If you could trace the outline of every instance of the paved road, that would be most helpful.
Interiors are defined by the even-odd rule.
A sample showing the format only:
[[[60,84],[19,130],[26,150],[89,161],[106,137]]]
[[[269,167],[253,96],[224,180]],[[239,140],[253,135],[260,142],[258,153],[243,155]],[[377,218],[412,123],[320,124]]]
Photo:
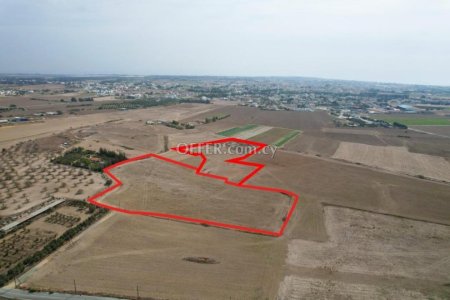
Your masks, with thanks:
[[[8,224],[1,228],[2,231],[7,232],[24,222],[44,212],[49,209],[54,207],[59,204],[65,201],[65,199],[60,199],[53,202],[48,205],[37,210],[31,213],[25,217],[13,222]]]
[[[420,133],[424,133],[427,134],[441,137],[446,138],[450,138],[449,136],[440,134],[434,133],[419,129],[412,127],[408,127],[409,130],[415,131]]]
[[[121,300],[118,298],[103,297],[93,296],[77,295],[62,293],[48,293],[40,292],[30,293],[27,291],[16,289],[0,288],[0,297],[8,299],[33,300]]]

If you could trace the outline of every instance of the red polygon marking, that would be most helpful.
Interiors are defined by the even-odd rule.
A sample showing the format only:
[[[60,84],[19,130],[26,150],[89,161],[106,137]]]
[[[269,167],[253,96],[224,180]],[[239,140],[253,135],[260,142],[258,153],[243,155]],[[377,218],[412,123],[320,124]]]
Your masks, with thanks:
[[[287,190],[271,187],[250,185],[245,183],[266,165],[258,163],[243,161],[253,155],[268,145],[253,141],[231,137],[222,139],[193,144],[172,148],[171,150],[179,151],[189,155],[198,156],[203,160],[197,167],[153,153],[149,153],[128,159],[107,167],[102,170],[113,180],[115,184],[98,193],[93,196],[88,198],[89,202],[97,206],[123,213],[134,215],[142,215],[165,219],[181,221],[198,224],[204,224],[216,227],[224,228],[265,235],[278,237],[282,235],[298,203],[298,195],[293,192]],[[233,224],[224,223],[208,220],[193,218],[177,215],[157,212],[125,209],[96,201],[99,198],[123,185],[123,183],[115,176],[110,171],[115,168],[128,163],[153,157],[171,163],[194,170],[196,175],[209,177],[218,180],[222,180],[226,184],[236,186],[241,188],[281,193],[292,197],[293,201],[283,222],[281,228],[277,231],[272,231]],[[203,167],[206,163],[207,159],[204,153],[192,152],[193,149],[207,145],[221,144],[222,143],[232,142],[248,144],[256,147],[243,156],[227,160],[226,162],[255,167],[254,170],[237,183],[231,181],[226,177],[202,172]]]

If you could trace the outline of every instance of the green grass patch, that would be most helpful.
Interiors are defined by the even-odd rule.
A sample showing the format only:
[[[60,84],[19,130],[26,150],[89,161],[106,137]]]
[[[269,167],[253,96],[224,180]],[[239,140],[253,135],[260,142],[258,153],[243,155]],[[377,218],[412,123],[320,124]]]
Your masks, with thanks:
[[[279,138],[284,136],[292,131],[292,129],[276,127],[274,127],[267,131],[261,133],[250,138],[250,139],[255,141],[260,142],[267,144],[272,144],[279,139]]]
[[[450,125],[450,118],[440,117],[386,117],[375,117],[378,119],[383,120],[392,124],[394,122],[395,122],[410,126],[413,125]]]
[[[235,127],[218,133],[219,135],[226,136],[228,137],[233,136],[244,131],[250,130],[255,128],[259,125],[251,124],[247,124],[247,125],[239,127]]]
[[[275,146],[280,147],[282,146],[295,137],[301,132],[297,130],[292,130],[292,131],[280,138],[272,144]]]

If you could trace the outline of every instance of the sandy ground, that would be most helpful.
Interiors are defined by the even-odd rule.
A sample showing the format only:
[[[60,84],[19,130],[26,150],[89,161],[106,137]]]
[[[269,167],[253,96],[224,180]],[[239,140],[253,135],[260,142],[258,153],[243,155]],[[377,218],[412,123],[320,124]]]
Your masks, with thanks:
[[[128,121],[139,120],[148,120],[165,118],[169,120],[176,119],[174,120],[185,118],[217,108],[215,105],[206,105],[183,104],[171,106],[169,110],[167,107],[154,107],[147,109],[101,113],[77,116],[66,116],[55,119],[49,119],[42,123],[32,123],[0,127],[0,146],[4,147],[5,145],[32,138],[47,136],[53,133],[61,132],[70,129],[94,125],[120,119]]]
[[[277,239],[210,227],[205,227],[144,217],[116,214],[83,234],[83,238],[78,240],[75,244],[52,256],[47,263],[36,270],[26,284],[30,287],[72,290],[74,278],[79,291],[99,292],[124,295],[132,297],[136,295],[136,285],[139,285],[140,296],[173,299],[262,299],[275,297],[281,277],[284,247]],[[183,257],[198,256],[213,258],[220,263],[214,264],[200,264],[184,261]]]
[[[189,121],[202,120],[206,117],[225,115],[230,114],[230,117],[224,119],[213,123],[207,124],[223,130],[240,125],[253,124],[302,130],[311,129],[320,129],[324,127],[334,127],[331,117],[325,111],[309,112],[281,111],[272,111],[262,110],[258,108],[245,107],[241,106],[223,106],[221,107],[206,113],[197,115],[183,120],[185,122]]]
[[[137,284],[143,296],[172,299],[274,299],[279,295],[283,299],[371,299],[448,298],[448,255],[444,250],[448,249],[449,201],[450,189],[448,185],[327,158],[288,151],[279,150],[274,157],[267,155],[254,156],[251,160],[267,165],[256,177],[250,179],[249,184],[272,186],[292,190],[300,195],[299,204],[282,238],[273,238],[221,229],[152,218],[111,213],[108,217],[93,226],[26,276],[26,286],[72,291],[74,278],[79,290],[135,296]],[[314,114],[285,114],[281,112],[260,112],[254,109],[229,107],[201,114],[209,117],[217,113],[232,112],[231,117],[213,123],[196,126],[194,130],[154,129],[138,127],[148,118],[136,117],[89,128],[95,132],[88,142],[130,146],[141,152],[147,147],[160,148],[162,135],[168,135],[171,147],[181,142],[189,143],[218,138],[214,133],[228,128],[250,123],[272,126],[290,125],[305,132],[286,146],[295,148],[300,139],[304,150],[309,141],[318,141],[311,149],[318,152],[333,155],[341,140],[378,146],[406,146],[410,151],[445,156],[448,152],[445,139],[403,130],[375,130],[382,133],[320,130],[327,125],[326,116]],[[184,192],[185,184],[177,186],[173,179],[181,173],[171,171],[159,178],[157,168],[147,168],[144,178],[151,180],[148,188],[138,184],[139,191],[128,195],[125,189],[120,203],[157,204],[172,210],[184,210],[190,207],[188,201],[173,203],[173,194],[187,198]],[[251,201],[240,207],[241,195],[218,191],[219,199],[231,199],[230,206],[219,210],[220,202],[209,207],[200,194],[194,199],[206,213],[218,213],[235,219],[234,208],[251,207]],[[219,264],[200,264],[184,261],[186,256],[204,256],[217,260]],[[163,154],[178,159],[185,159],[180,155],[174,152]],[[139,174],[140,170],[130,171],[130,176]],[[151,203],[154,194],[165,198],[154,197],[158,202]],[[216,172],[215,166],[207,166],[211,172]],[[167,187],[161,184],[166,181],[172,182]],[[110,196],[119,197],[120,190]],[[194,166],[198,161],[187,159]],[[229,173],[242,171],[229,169]],[[246,219],[254,216],[240,215]],[[320,118],[311,122],[308,118]],[[108,127],[112,134],[108,136]]]
[[[450,181],[450,163],[443,158],[434,156],[409,152],[406,148],[402,147],[383,146],[376,146],[353,143],[341,142],[333,157],[334,158],[353,162],[397,172],[408,174],[415,176],[420,175],[437,180]]]
[[[411,126],[411,128],[426,132],[437,135],[441,136],[445,136],[450,138],[450,126],[430,126],[425,125],[421,126]]]
[[[359,211],[345,208],[340,208],[327,206],[324,210],[327,232],[329,239],[326,243],[301,240],[292,240],[289,244],[289,249],[287,262],[292,265],[311,268],[322,268],[334,271],[365,274],[414,278],[431,279],[435,281],[446,282],[450,281],[450,252],[450,227],[446,226]]]
[[[378,135],[381,133],[378,131],[365,128],[322,128],[321,131],[327,133],[349,134],[364,135]]]
[[[325,211],[326,228],[329,238],[327,242],[318,242],[302,240],[293,240],[289,242],[287,262],[292,268],[280,286],[279,295],[280,299],[327,299],[331,298],[354,299],[428,299],[422,293],[432,293],[439,300],[441,291],[431,291],[424,287],[422,283],[414,284],[418,279],[428,282],[429,286],[441,286],[450,279],[450,258],[448,251],[450,244],[450,228],[446,226],[343,208],[326,206]],[[385,282],[379,278],[397,278],[397,280]]]
[[[418,299],[423,300],[430,299],[418,291],[407,290],[403,288],[393,287],[380,287],[376,285],[364,284],[358,284],[342,282],[331,280],[304,278],[297,276],[289,275],[291,276],[286,276],[280,286],[280,290],[278,296],[279,300],[324,299],[353,299],[357,300],[374,299]]]
[[[450,188],[447,184],[437,183],[408,176],[400,176],[379,171],[365,167],[329,159],[314,157],[278,150],[273,158],[268,155],[253,156],[250,160],[265,164],[265,168],[260,171],[259,175],[249,180],[249,184],[274,186],[294,191],[300,196],[299,206],[288,232],[293,237],[317,240],[327,239],[324,235],[321,217],[321,203],[333,204],[422,220],[450,225],[448,214],[450,207],[449,197],[450,193]]]
[[[167,163],[157,159],[147,159],[142,161],[131,163],[113,170],[114,174],[123,181],[124,185],[116,192],[101,201],[117,206],[128,209],[160,212],[251,227],[274,231],[278,231],[282,224],[282,218],[286,215],[291,203],[291,198],[280,193],[272,193],[247,189],[226,185],[222,181],[201,176],[195,175],[193,170]]]

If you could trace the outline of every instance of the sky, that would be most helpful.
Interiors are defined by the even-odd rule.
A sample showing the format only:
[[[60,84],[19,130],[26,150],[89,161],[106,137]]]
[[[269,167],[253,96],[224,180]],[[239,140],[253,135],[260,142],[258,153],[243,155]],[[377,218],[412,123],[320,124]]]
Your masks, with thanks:
[[[125,0],[0,0],[0,73],[87,74],[181,75],[268,76],[298,76],[386,82],[450,85],[450,0]]]

